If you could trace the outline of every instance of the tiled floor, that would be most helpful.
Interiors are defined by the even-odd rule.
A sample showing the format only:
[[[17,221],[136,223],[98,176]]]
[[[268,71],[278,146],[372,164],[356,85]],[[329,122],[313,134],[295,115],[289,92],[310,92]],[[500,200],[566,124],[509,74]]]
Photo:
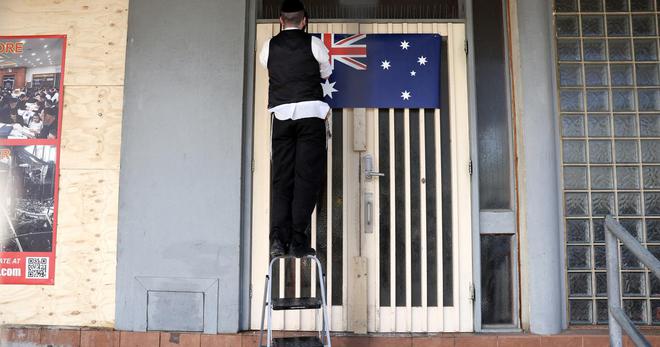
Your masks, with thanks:
[[[36,346],[79,347],[258,347],[258,332],[249,332],[227,335],[211,335],[195,333],[137,332],[106,330],[75,329],[46,327],[0,327],[0,347]],[[550,336],[541,336],[526,334],[445,334],[430,336],[359,336],[341,335],[333,336],[332,342],[335,347],[533,347],[604,347],[609,345],[606,329],[595,331],[570,331],[560,335]],[[660,331],[653,331],[652,335],[646,334],[653,346],[660,346]],[[281,336],[295,335],[290,332],[280,333],[275,334]],[[634,347],[631,342],[626,340],[625,347]]]

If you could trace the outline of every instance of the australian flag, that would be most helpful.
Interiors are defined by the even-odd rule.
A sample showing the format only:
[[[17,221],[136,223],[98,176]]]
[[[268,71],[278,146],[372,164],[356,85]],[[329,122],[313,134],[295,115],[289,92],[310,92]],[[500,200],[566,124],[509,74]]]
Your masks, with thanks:
[[[317,34],[329,50],[330,61],[334,68],[333,73],[322,85],[326,102],[333,108],[440,108],[440,78],[441,36],[436,34],[363,34],[353,35],[325,33]]]

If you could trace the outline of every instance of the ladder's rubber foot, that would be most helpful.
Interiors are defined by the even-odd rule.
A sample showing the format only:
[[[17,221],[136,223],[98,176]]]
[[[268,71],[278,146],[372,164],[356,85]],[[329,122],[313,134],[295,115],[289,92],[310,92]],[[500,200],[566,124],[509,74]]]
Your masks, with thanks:
[[[320,298],[310,297],[305,298],[285,298],[273,299],[272,303],[273,305],[273,310],[290,310],[313,309],[317,309],[321,308],[322,304],[322,300]]]
[[[319,338],[315,336],[309,337],[297,337],[277,338],[273,339],[273,347],[324,347],[324,346]]]

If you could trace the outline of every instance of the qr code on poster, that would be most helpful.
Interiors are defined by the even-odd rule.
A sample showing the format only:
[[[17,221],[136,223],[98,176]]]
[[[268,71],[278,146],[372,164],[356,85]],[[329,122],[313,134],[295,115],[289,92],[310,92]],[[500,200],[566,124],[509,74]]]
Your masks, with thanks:
[[[49,257],[26,257],[26,278],[31,279],[47,279],[49,272]]]

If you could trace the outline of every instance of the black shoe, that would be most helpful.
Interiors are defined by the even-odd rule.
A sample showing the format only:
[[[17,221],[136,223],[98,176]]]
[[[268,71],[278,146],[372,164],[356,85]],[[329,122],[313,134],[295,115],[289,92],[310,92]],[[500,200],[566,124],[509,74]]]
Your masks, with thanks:
[[[317,255],[315,249],[307,246],[295,246],[292,244],[289,248],[289,255],[292,255],[298,258],[304,257],[307,256],[313,256]]]
[[[282,243],[282,242],[276,239],[272,241],[270,248],[270,253],[271,257],[277,257],[282,256],[286,254],[286,248]]]

